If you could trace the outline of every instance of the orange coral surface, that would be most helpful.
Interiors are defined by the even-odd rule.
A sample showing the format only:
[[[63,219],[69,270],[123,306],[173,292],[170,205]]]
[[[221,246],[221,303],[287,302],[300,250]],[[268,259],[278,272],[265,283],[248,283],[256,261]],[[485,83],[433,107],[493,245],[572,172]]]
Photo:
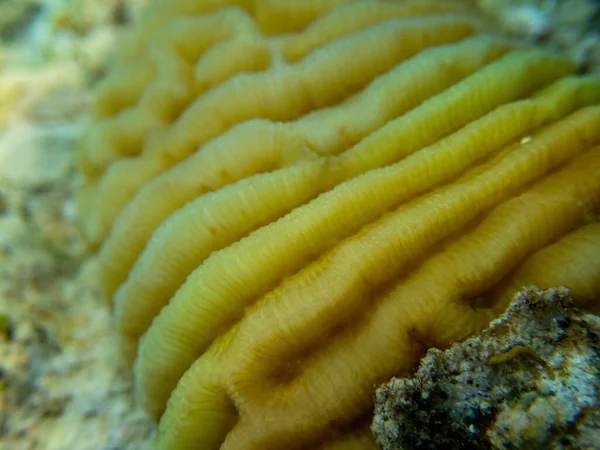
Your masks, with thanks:
[[[135,364],[137,398],[160,422],[156,448],[290,449],[301,448],[375,448],[368,429],[375,386],[391,377],[408,373],[429,346],[445,346],[481,330],[505,308],[511,295],[525,285],[569,287],[584,305],[600,294],[600,230],[596,214],[600,205],[600,78],[573,76],[573,65],[560,56],[481,34],[480,26],[452,2],[427,1],[154,0],[98,91],[95,118],[83,141],[79,164],[85,179],[77,194],[82,226],[91,244],[100,246],[105,296],[114,304],[125,360]]]

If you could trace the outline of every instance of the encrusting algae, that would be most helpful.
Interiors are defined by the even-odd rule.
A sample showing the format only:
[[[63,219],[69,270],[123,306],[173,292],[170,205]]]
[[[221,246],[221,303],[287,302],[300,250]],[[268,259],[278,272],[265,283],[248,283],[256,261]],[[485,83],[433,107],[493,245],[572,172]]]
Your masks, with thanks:
[[[302,448],[376,448],[369,430],[376,385],[412,370],[429,347],[444,347],[480,331],[504,310],[513,294],[526,285],[569,287],[582,306],[600,297],[600,259],[600,78],[575,76],[572,63],[558,55],[481,34],[476,20],[463,15],[457,3],[432,1],[153,1],[98,92],[95,119],[84,139],[79,165],[85,177],[78,196],[82,226],[91,244],[99,245],[105,296],[113,301],[125,360],[134,365],[138,399],[160,423],[155,448],[289,449]]]

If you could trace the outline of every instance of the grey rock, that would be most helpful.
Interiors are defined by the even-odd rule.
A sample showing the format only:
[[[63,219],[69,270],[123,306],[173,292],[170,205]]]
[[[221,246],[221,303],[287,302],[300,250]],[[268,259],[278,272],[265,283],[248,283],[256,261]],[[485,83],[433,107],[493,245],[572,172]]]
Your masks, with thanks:
[[[428,352],[414,377],[410,379],[394,379],[379,388],[376,395],[376,414],[371,427],[383,449],[600,449],[600,318],[577,310],[567,289],[560,288],[544,291],[528,289],[516,295],[506,313],[480,335],[445,350],[433,349]]]

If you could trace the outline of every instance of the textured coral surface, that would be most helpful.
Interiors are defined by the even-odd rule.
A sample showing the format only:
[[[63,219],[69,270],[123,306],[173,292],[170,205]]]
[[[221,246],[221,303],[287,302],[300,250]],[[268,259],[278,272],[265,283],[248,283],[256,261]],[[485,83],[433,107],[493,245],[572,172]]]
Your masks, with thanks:
[[[114,304],[125,360],[135,364],[137,399],[160,421],[157,448],[371,448],[374,444],[368,431],[375,385],[412,369],[428,347],[444,346],[479,331],[505,308],[511,295],[523,285],[568,286],[585,303],[600,291],[600,231],[596,225],[600,196],[600,79],[574,76],[574,64],[546,50],[526,48],[480,34],[477,21],[463,15],[455,3],[426,1],[197,1],[153,1],[99,89],[94,121],[83,142],[79,162],[85,180],[77,193],[82,224],[90,243],[100,246],[104,294]]]

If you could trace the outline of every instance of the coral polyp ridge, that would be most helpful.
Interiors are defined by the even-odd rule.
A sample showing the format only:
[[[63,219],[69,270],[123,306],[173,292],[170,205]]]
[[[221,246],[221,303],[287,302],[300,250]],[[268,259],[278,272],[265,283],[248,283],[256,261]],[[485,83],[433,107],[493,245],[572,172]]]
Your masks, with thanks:
[[[79,164],[84,179],[77,197],[82,227],[91,245],[99,245],[104,295],[115,310],[124,360],[134,367],[137,400],[160,422],[155,448],[257,449],[280,448],[376,448],[369,429],[375,385],[413,370],[427,347],[445,347],[484,329],[522,286],[568,287],[582,306],[594,307],[600,288],[600,232],[597,216],[600,199],[600,78],[575,75],[573,64],[560,55],[482,34],[480,24],[451,1],[174,1],[153,0],[98,89],[94,120],[82,141]]]

